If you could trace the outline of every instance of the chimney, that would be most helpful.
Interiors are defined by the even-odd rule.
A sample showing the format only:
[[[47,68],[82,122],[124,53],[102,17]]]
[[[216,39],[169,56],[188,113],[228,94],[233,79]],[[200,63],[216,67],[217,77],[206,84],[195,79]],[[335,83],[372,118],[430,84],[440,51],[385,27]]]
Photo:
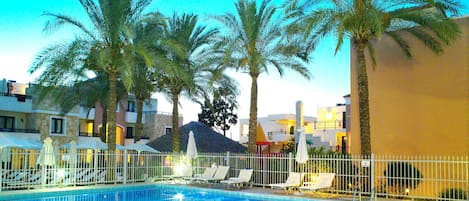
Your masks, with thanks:
[[[298,130],[302,128],[304,119],[303,116],[303,103],[301,101],[297,101],[296,104],[296,124],[295,133],[298,133]]]

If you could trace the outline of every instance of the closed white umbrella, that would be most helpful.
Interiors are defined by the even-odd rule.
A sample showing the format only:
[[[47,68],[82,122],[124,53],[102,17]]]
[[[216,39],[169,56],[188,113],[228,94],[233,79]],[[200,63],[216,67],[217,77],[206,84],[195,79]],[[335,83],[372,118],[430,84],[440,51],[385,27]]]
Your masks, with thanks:
[[[56,164],[56,159],[53,146],[52,143],[52,139],[49,137],[47,137],[44,141],[44,143],[40,152],[38,159],[36,163],[43,166],[52,166]]]
[[[303,130],[301,130],[300,133],[299,140],[297,148],[296,159],[295,157],[296,162],[301,163],[306,163],[308,160],[309,159],[307,151],[306,138],[305,134]]]
[[[188,141],[187,146],[186,158],[191,159],[196,158],[198,155],[197,149],[194,137],[194,134],[191,130],[189,133],[189,137]]]

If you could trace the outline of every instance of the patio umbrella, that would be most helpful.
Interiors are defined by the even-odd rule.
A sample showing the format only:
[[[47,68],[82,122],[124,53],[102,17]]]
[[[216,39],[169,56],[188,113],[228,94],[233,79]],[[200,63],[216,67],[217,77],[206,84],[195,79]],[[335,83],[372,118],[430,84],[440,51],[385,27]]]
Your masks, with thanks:
[[[197,157],[198,156],[197,149],[194,137],[194,133],[191,131],[190,130],[187,146],[186,158],[188,159],[192,159]]]
[[[45,140],[36,163],[43,166],[51,166],[55,165],[56,161],[54,150],[52,143],[52,139],[49,137],[48,136]]]
[[[305,134],[303,130],[302,130],[298,133],[300,133],[299,140],[297,148],[296,159],[295,157],[296,162],[303,164],[307,162],[309,158],[308,155],[307,151],[306,138]]]

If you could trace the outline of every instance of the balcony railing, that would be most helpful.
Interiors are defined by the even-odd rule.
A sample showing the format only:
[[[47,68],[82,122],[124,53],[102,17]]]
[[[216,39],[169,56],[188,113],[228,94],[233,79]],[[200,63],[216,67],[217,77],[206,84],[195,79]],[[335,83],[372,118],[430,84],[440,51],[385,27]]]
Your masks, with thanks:
[[[100,134],[98,133],[93,133],[83,132],[79,132],[79,136],[86,137],[100,137]]]
[[[16,97],[21,99],[25,98],[23,99],[29,99],[33,98],[29,95],[12,94],[8,93],[0,93],[0,96],[5,96]]]
[[[335,120],[333,121],[314,121],[313,124],[315,126],[313,126],[315,130],[321,130],[338,129],[344,129],[346,128],[343,120]]]
[[[9,132],[24,133],[38,133],[39,135],[40,131],[39,130],[31,129],[26,129],[10,128],[0,128],[0,132]]]

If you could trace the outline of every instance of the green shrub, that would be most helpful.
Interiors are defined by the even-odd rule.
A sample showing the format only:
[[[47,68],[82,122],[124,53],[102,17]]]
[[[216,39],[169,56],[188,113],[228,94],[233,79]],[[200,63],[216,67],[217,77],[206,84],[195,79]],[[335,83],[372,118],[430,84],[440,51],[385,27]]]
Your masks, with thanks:
[[[388,164],[384,174],[385,175],[388,187],[390,187],[391,191],[392,191],[401,195],[405,192],[405,189],[415,189],[420,183],[423,177],[420,171],[415,167],[408,163],[404,162],[393,162]]]
[[[447,200],[449,199],[450,200],[456,199],[463,200],[468,200],[468,197],[466,193],[463,189],[459,188],[450,188],[446,189],[441,192],[440,193],[440,198],[443,198]]]

